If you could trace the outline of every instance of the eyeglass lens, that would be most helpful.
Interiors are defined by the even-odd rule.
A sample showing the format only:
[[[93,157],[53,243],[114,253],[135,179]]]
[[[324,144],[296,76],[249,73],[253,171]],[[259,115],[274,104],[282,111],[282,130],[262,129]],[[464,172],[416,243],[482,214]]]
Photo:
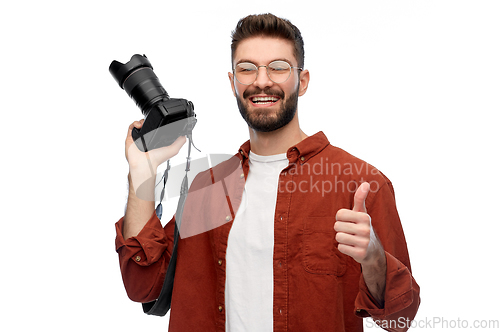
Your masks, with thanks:
[[[283,61],[273,61],[267,66],[260,66],[262,67],[266,67],[268,77],[275,83],[282,83],[286,81],[290,76],[291,72],[291,66],[287,62]],[[245,62],[246,63],[239,63],[235,68],[235,75],[237,80],[242,84],[246,85],[250,85],[254,83],[258,76],[258,72],[259,68],[254,64]]]

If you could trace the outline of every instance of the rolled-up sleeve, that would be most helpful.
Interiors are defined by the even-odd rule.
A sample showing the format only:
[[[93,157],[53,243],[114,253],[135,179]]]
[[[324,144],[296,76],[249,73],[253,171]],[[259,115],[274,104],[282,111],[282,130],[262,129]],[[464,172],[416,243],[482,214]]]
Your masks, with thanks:
[[[361,274],[359,286],[360,288],[355,304],[357,315],[363,317],[371,316],[375,322],[388,331],[406,331],[417,312],[420,302],[419,294],[420,290],[409,269],[391,254],[386,252],[387,269],[384,307],[380,308],[368,289]]]
[[[151,217],[138,235],[125,240],[123,237],[123,226],[124,218],[122,218],[115,224],[116,230],[116,237],[115,242],[116,250],[119,256],[119,260],[122,277],[127,294],[132,301],[145,303],[155,300],[159,294],[161,290],[173,247],[174,218],[163,228],[155,212]]]

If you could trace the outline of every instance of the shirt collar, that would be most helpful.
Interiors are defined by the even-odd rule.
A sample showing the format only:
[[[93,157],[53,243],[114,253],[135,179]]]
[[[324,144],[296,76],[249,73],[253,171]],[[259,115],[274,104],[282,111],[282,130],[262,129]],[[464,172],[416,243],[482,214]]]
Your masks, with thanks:
[[[298,163],[302,164],[306,163],[309,159],[321,151],[329,144],[329,142],[325,134],[321,131],[308,137],[291,147],[287,151],[287,157],[290,163]],[[238,157],[243,161],[248,158],[250,150],[250,142],[249,140],[242,144],[240,148]]]

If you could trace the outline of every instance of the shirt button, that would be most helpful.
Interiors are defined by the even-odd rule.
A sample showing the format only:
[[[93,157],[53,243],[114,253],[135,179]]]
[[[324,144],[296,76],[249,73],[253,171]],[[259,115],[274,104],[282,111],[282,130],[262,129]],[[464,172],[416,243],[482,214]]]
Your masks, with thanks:
[[[136,256],[135,259],[138,263],[139,262],[141,261],[141,257],[140,256]]]
[[[222,265],[222,261],[220,258],[218,261],[218,265]]]
[[[300,157],[300,160],[303,161],[305,160],[305,157],[301,156],[303,157]]]
[[[240,154],[243,155],[244,155],[244,151],[242,150],[240,150]]]
[[[218,307],[219,312],[222,312],[223,308],[221,305]]]
[[[240,176],[240,178],[244,178],[244,174],[243,172]]]
[[[231,217],[229,216],[230,215],[226,216],[225,220],[228,221],[230,221]]]

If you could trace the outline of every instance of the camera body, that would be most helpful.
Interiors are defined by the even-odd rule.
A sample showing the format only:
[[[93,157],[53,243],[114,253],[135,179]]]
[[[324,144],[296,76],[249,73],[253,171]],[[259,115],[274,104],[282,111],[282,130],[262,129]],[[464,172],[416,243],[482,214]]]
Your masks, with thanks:
[[[170,98],[168,94],[159,81],[158,77],[154,74],[152,66],[147,57],[136,54],[132,56],[130,61],[125,64],[123,64],[115,60],[110,64],[109,71],[121,88],[125,90],[130,97],[136,102],[145,116],[145,120],[141,129],[134,128],[132,132],[132,136],[138,148],[144,152],[172,144],[179,136],[186,136],[191,137],[193,129],[197,121],[193,103],[185,99],[180,99]]]

